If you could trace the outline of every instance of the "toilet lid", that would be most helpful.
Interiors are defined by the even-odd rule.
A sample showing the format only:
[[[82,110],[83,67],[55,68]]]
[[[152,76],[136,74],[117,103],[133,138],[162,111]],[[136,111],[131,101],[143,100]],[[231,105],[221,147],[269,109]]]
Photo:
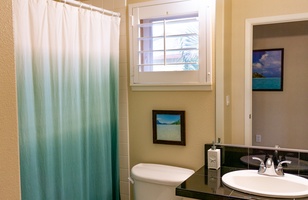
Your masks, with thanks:
[[[141,163],[134,166],[131,171],[132,175],[132,178],[136,180],[140,180],[146,182],[160,184],[173,186],[177,186],[183,182],[194,173],[194,171],[190,169],[183,168],[165,165],[157,164],[143,163]]]

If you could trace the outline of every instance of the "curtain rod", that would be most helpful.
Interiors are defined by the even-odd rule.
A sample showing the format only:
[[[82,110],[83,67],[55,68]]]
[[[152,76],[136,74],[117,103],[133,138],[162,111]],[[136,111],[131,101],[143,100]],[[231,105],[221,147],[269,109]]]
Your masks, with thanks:
[[[83,8],[90,9],[96,11],[98,11],[104,14],[113,15],[111,16],[116,16],[120,17],[120,13],[111,11],[101,8],[88,4],[80,2],[82,1],[70,0],[56,0],[54,1],[59,1],[64,3],[67,4],[80,7]]]

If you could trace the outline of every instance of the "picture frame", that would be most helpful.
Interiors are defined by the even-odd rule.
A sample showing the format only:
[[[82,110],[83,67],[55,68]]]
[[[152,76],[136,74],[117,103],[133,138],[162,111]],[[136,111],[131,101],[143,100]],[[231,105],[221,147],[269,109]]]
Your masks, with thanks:
[[[267,49],[253,50],[252,63],[252,87],[253,91],[283,91],[283,80],[284,48],[277,48],[275,49]]]
[[[153,136],[153,143],[158,144],[183,145],[184,146],[186,145],[185,130],[185,111],[163,110],[153,110],[152,112]]]

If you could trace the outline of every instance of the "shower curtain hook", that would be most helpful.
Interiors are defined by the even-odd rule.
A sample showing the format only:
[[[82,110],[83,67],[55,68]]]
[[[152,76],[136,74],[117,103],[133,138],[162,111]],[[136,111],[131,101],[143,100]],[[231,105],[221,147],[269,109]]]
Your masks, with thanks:
[[[80,5],[79,9],[81,9],[83,5],[81,1],[80,3]]]

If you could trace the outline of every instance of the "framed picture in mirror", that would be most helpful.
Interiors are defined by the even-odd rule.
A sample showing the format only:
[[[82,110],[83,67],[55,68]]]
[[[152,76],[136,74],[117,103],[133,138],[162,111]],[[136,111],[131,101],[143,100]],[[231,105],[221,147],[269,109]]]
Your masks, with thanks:
[[[153,130],[153,143],[160,144],[182,145],[184,146],[186,145],[185,134],[185,111],[162,110],[161,110],[153,110],[152,112]]]
[[[253,91],[283,91],[283,70],[284,50],[282,47],[277,49],[269,49],[253,50],[252,62],[252,87]]]

